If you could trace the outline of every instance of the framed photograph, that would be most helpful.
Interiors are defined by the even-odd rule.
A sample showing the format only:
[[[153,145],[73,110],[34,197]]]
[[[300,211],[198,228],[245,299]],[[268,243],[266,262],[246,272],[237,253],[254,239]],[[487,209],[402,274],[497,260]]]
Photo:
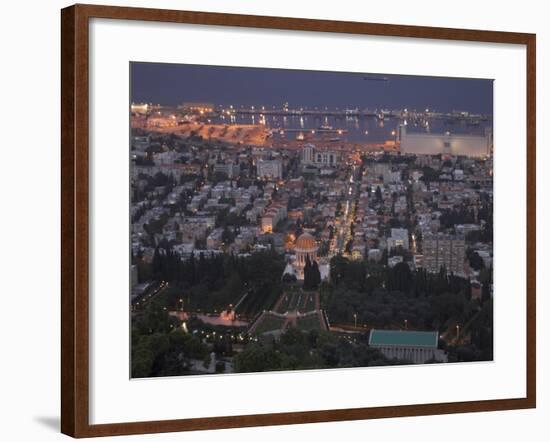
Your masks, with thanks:
[[[536,405],[535,200],[535,34],[99,6],[75,5],[62,10],[62,433],[85,437],[531,408]]]

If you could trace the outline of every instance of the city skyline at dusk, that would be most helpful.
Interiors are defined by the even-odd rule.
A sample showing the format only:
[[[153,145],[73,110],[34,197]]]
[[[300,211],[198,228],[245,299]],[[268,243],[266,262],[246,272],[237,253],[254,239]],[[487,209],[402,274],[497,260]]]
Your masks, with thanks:
[[[432,108],[441,112],[464,111],[488,115],[493,115],[493,79],[479,79],[379,74],[375,73],[355,73],[216,66],[131,62],[131,95],[133,101],[175,106],[185,101],[209,102],[224,105],[250,105],[279,106],[286,102],[291,106],[341,108],[347,107],[356,108],[421,109]]]
[[[131,65],[130,127],[131,251],[129,307],[132,319],[130,371],[133,378],[421,364],[441,364],[493,360],[493,85],[491,80],[403,76],[228,67],[135,63]]]

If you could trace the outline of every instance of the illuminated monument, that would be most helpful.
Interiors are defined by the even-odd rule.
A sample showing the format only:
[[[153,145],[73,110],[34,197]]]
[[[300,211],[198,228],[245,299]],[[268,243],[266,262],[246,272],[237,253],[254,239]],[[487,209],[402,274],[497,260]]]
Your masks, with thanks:
[[[317,254],[318,248],[317,243],[314,237],[306,232],[300,235],[296,241],[295,247],[296,259],[294,263],[298,279],[303,279],[304,268],[308,259],[312,262],[317,260]]]

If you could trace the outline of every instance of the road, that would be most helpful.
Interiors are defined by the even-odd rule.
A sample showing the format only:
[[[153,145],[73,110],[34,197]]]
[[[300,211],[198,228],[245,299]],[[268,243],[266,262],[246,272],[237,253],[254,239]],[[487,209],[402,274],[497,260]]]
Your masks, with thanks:
[[[161,281],[157,287],[151,290],[137,300],[133,301],[132,304],[133,310],[143,308],[152,300],[160,294],[169,287],[169,283],[165,281]]]
[[[360,190],[361,169],[358,165],[353,165],[347,178],[346,195],[340,215],[336,217],[334,234],[329,249],[329,256],[341,255],[345,255],[345,248],[348,241],[352,239],[351,228],[354,218],[357,197]]]

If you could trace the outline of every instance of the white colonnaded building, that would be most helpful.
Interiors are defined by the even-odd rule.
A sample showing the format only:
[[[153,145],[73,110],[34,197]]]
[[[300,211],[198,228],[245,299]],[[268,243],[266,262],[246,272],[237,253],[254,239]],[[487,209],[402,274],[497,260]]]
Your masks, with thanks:
[[[438,331],[432,331],[377,330],[372,328],[369,338],[369,346],[379,349],[388,359],[396,359],[409,360],[416,364],[422,364],[428,361],[447,362],[447,356],[445,352],[438,348]]]

